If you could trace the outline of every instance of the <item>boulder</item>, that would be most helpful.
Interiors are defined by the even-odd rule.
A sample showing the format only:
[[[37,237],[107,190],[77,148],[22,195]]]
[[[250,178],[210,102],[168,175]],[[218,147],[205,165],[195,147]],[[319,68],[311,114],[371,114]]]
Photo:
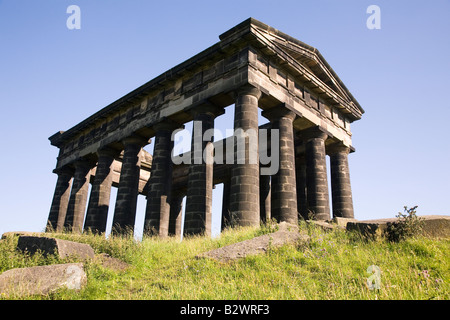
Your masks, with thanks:
[[[57,254],[61,258],[65,258],[69,256],[74,256],[78,258],[83,260],[87,259],[91,259],[95,257],[95,253],[91,246],[87,244],[80,243],[71,241],[47,237],[25,236],[20,236],[18,240],[17,248],[22,251],[27,252],[33,254],[39,250],[45,255],[52,254]]]
[[[0,274],[0,295],[8,297],[14,296],[36,295],[34,294],[44,295],[58,289],[64,288],[76,290],[80,290],[87,282],[87,276],[83,269],[83,263],[70,263],[66,264],[57,264],[53,265],[24,268],[11,269]]]

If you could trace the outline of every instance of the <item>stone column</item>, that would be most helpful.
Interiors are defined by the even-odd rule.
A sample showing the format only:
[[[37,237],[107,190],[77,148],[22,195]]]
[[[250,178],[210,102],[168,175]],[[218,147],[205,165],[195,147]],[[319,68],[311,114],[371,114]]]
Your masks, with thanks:
[[[296,159],[296,179],[297,201],[297,209],[299,213],[300,217],[306,220],[308,219],[307,195],[306,178],[306,162],[305,155],[299,155]]]
[[[261,114],[268,118],[272,124],[272,129],[279,129],[279,160],[280,166],[278,172],[272,176],[271,189],[271,200],[272,216],[279,222],[285,222],[297,224],[298,220],[297,204],[296,183],[295,160],[295,154],[293,128],[293,120],[297,117],[295,113],[284,106],[284,104],[265,111]]]
[[[261,222],[265,223],[271,219],[271,176],[267,175],[260,175],[260,218]]]
[[[329,195],[328,188],[326,163],[325,142],[328,136],[317,128],[313,128],[303,132],[303,136],[306,142],[305,146],[306,162],[306,177],[307,193],[308,215],[312,215],[313,219],[318,220],[326,220],[330,219]]]
[[[75,162],[75,169],[72,187],[69,200],[67,212],[65,219],[64,226],[67,230],[72,232],[81,233],[85,215],[88,193],[90,178],[90,171],[92,167],[92,163],[86,160],[80,160]]]
[[[258,101],[261,96],[261,92],[256,88],[249,86],[245,86],[236,92],[234,123],[235,137],[237,130],[243,130],[246,136],[244,146],[245,153],[241,155],[237,152],[236,142],[241,138],[235,139],[235,155],[234,162],[231,166],[230,208],[232,220],[236,219],[236,224],[243,226],[258,226],[260,217],[259,202],[259,153],[258,138]]]
[[[212,149],[213,135],[204,136],[207,130],[214,129],[214,120],[217,115],[223,114],[224,110],[211,105],[202,105],[190,111],[194,118],[191,151],[191,164],[189,165],[188,182],[186,204],[184,230],[184,235],[202,234],[209,236],[211,235],[212,203],[213,175],[213,147]]]
[[[121,140],[124,147],[123,159],[118,188],[114,214],[112,232],[115,234],[126,234],[131,233],[134,229],[136,213],[137,200],[139,189],[140,165],[141,165],[140,154],[142,147],[148,143],[148,139],[137,136],[131,136]]]
[[[170,212],[170,208],[172,181],[172,165],[171,152],[173,148],[173,142],[171,138],[173,130],[181,126],[165,121],[153,126],[156,132],[151,173],[149,181],[149,189],[147,197],[147,202],[144,226],[144,234],[149,235],[158,235],[162,237],[167,237],[168,235]]]
[[[64,221],[66,216],[71,188],[74,172],[74,168],[63,167],[65,168],[59,168],[54,170],[58,177],[48,219],[46,230],[47,232],[54,231],[62,231],[64,226]]]
[[[172,190],[171,196],[170,209],[169,228],[168,232],[170,236],[174,236],[179,238],[181,237],[182,223],[182,216],[183,202],[184,194],[180,192],[173,192]]]
[[[113,168],[112,168],[114,160],[120,153],[114,149],[107,148],[97,151],[98,161],[94,180],[93,182],[86,216],[84,230],[90,230],[95,233],[102,233],[106,231],[106,227],[109,207],[111,190],[113,175]]]
[[[332,198],[333,217],[354,218],[353,204],[348,161],[348,155],[350,151],[350,148],[343,145],[333,145],[327,150],[330,157],[331,176]]]
[[[222,209],[221,226],[221,230],[223,230],[231,225],[231,218],[229,202],[230,200],[230,177],[226,177],[224,181],[223,182],[223,186],[222,205]]]

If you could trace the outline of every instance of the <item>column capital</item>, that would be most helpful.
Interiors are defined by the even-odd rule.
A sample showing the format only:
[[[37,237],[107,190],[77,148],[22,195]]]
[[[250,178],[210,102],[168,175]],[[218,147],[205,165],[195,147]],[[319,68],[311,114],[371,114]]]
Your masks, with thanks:
[[[107,156],[115,158],[119,156],[121,151],[118,150],[110,147],[105,147],[98,149],[97,152],[96,151],[98,157],[103,156]]]
[[[172,131],[179,128],[184,128],[184,125],[165,117],[161,119],[160,120],[160,121],[154,125],[153,124],[153,128],[156,132],[159,131]]]
[[[284,103],[277,106],[263,111],[261,114],[263,116],[270,120],[272,122],[277,120],[281,118],[286,118],[292,121],[294,121],[297,116],[295,112],[291,110]]]
[[[78,158],[80,159],[75,160],[73,164],[74,164],[75,170],[78,168],[82,168],[89,169],[94,167],[96,163],[92,160],[83,158]]]
[[[129,136],[122,139],[121,141],[123,145],[132,144],[136,144],[141,146],[142,147],[149,143],[149,139],[138,135],[133,134]]]
[[[218,106],[210,102],[205,100],[199,105],[194,106],[190,107],[187,111],[195,118],[197,115],[204,114],[210,115],[211,117],[215,118],[220,115],[224,114],[225,112],[224,108]]]
[[[258,100],[261,98],[262,94],[261,90],[249,84],[247,84],[245,85],[240,87],[234,91],[235,98],[236,98],[243,95],[250,95],[255,96]]]
[[[313,127],[300,131],[300,135],[303,139],[304,141],[308,141],[312,139],[319,138],[325,141],[329,136],[329,135],[324,129],[319,126],[314,126],[316,127]]]
[[[332,155],[338,153],[344,153],[348,155],[351,151],[351,149],[350,147],[345,145],[341,142],[340,142],[333,144],[326,147],[326,151],[328,155]]]
[[[70,166],[66,165],[67,166],[59,167],[55,168],[52,172],[58,175],[64,175],[64,174],[68,175],[73,176],[74,172],[74,168]]]

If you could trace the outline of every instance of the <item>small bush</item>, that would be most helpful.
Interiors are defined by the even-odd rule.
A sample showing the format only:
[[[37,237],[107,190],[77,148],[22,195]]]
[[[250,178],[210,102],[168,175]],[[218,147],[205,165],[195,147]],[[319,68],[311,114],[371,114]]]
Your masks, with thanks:
[[[408,209],[406,205],[404,208],[404,213],[399,212],[397,216],[397,221],[392,223],[388,224],[387,229],[387,237],[389,241],[398,242],[418,235],[421,233],[423,224],[423,219],[416,215],[416,210],[418,205]]]

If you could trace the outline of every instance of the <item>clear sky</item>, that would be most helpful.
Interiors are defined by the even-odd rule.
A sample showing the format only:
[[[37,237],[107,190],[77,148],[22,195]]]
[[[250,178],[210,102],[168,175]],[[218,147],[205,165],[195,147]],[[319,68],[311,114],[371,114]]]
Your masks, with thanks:
[[[249,17],[253,17],[318,49],[366,111],[361,120],[352,124],[353,142],[356,152],[349,156],[356,219],[393,217],[406,206],[418,205],[418,214],[450,214],[450,205],[445,202],[450,195],[450,144],[447,135],[450,112],[450,17],[450,0],[419,1],[345,0],[292,1],[278,0],[177,1],[49,0],[0,0],[0,134],[2,153],[0,157],[0,233],[16,230],[42,231],[45,226],[56,182],[56,175],[51,172],[55,166],[58,149],[50,145],[48,137],[60,130],[67,130],[95,112],[163,72],[219,41],[219,35]],[[65,24],[70,15],[65,11],[72,3],[81,9],[81,29],[69,30]],[[381,9],[381,29],[368,30],[366,22],[370,15],[365,11],[372,3]],[[138,224],[142,225],[144,199],[139,198]],[[214,206],[218,207],[220,198],[215,195]]]

